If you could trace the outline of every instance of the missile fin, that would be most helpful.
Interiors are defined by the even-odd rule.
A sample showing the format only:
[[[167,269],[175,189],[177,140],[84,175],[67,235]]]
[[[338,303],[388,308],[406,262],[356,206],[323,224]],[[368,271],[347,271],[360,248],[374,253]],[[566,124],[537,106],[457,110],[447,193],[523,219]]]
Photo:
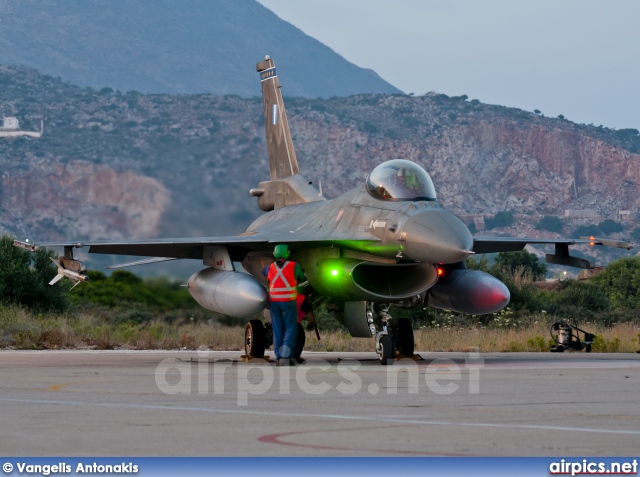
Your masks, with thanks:
[[[64,275],[59,273],[49,282],[49,285],[53,285],[58,282],[58,281],[64,277]]]

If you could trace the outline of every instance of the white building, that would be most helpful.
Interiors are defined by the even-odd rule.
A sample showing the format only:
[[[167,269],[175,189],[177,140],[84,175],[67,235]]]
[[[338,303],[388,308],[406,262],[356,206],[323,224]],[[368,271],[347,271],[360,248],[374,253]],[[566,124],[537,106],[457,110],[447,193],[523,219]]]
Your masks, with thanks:
[[[26,136],[36,138],[40,138],[43,133],[43,122],[41,119],[41,126],[40,131],[23,131],[19,130],[19,120],[15,117],[7,117],[3,115],[3,120],[2,127],[0,127],[0,138],[5,137],[9,138],[14,137]]]
[[[5,130],[15,130],[19,129],[19,122],[17,118],[15,117],[7,117],[3,116],[3,125],[0,129]]]

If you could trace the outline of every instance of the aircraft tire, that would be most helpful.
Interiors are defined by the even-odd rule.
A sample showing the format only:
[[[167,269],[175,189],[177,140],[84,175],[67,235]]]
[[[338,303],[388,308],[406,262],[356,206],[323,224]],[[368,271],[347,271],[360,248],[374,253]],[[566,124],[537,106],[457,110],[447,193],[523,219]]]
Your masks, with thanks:
[[[412,325],[410,320],[406,318],[398,318],[395,337],[396,350],[405,357],[411,357],[414,353],[414,335]]]
[[[389,365],[393,364],[395,356],[395,349],[392,337],[388,334],[380,337],[379,359],[381,365]]]
[[[263,358],[265,353],[266,335],[263,323],[259,320],[250,320],[247,324],[245,330],[245,354],[250,357],[257,358]]]

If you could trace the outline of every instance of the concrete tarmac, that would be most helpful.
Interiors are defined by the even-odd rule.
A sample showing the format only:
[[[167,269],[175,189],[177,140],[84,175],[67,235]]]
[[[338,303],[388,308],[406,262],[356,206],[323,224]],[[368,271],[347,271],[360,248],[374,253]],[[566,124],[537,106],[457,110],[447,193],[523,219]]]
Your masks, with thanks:
[[[534,353],[420,353],[425,361],[398,362],[388,367],[379,366],[375,353],[305,353],[305,365],[280,368],[262,361],[240,362],[238,352],[155,351],[0,351],[0,456],[272,456],[435,456],[634,456],[640,447],[640,354]]]

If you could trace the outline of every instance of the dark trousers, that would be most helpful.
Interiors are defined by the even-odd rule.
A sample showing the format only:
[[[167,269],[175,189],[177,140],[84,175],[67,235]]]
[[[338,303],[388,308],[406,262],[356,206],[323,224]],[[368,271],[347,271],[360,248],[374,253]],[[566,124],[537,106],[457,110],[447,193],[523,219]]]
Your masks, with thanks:
[[[297,333],[297,308],[295,300],[281,302],[275,301],[270,302],[270,307],[271,321],[273,330],[274,348],[276,359],[284,358],[285,359],[292,358],[295,347],[296,349]]]
[[[296,345],[292,357],[295,359],[300,358],[302,352],[304,348],[305,340],[306,338],[303,326],[299,322],[297,325],[297,332]]]

